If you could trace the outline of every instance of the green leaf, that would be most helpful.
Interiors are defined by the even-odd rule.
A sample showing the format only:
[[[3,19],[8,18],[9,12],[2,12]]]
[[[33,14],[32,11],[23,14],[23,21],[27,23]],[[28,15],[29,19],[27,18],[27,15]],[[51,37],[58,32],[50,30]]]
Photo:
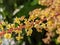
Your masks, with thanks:
[[[38,0],[33,0],[31,4],[32,6],[38,4]]]
[[[42,45],[42,44],[41,40],[39,43],[38,41],[38,45]]]
[[[19,26],[17,25],[19,24],[15,23],[15,27]]]

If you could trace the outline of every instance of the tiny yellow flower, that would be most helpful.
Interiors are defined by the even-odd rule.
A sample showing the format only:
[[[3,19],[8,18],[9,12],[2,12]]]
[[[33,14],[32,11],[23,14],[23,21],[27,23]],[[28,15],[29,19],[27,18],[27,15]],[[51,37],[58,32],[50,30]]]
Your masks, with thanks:
[[[33,26],[36,27],[40,25],[36,24]]]
[[[15,24],[11,24],[11,28],[15,28]]]
[[[2,25],[0,23],[0,29],[3,30],[4,29]]]
[[[42,32],[42,29],[38,28],[37,30],[38,32]]]
[[[25,24],[26,29],[32,28],[32,27],[29,21],[25,21],[26,26]]]
[[[20,19],[22,22],[25,18],[25,16],[22,16]]]
[[[60,44],[60,35],[56,40],[57,45],[59,42]]]
[[[51,26],[53,23],[50,19],[47,23],[47,25]]]
[[[43,22],[41,26],[42,28],[46,28],[46,26]]]
[[[49,15],[49,9],[48,11],[44,11],[43,13],[47,18]]]
[[[41,19],[44,19],[45,16],[41,16]]]
[[[16,23],[20,24],[20,18],[15,17],[17,18],[14,19],[14,23]]]
[[[29,18],[29,22],[31,20],[35,21],[33,20],[37,17],[33,15],[32,14]]]
[[[11,38],[11,34],[10,33],[6,33],[5,35],[4,33],[4,38],[9,39]]]
[[[2,25],[6,25],[6,22],[2,21]]]
[[[57,34],[60,34],[60,29],[59,27],[56,31]]]
[[[24,36],[17,36],[16,39],[18,41],[24,38],[22,37]]]
[[[31,35],[33,31],[32,29],[28,29],[30,30],[26,30],[27,36],[31,36]]]
[[[10,29],[11,27],[11,25],[9,24],[5,26],[7,27],[5,28]]]
[[[55,15],[55,12],[53,11],[50,13],[52,17]]]
[[[20,33],[21,35],[22,31],[22,30],[15,30],[16,35],[18,33]]]

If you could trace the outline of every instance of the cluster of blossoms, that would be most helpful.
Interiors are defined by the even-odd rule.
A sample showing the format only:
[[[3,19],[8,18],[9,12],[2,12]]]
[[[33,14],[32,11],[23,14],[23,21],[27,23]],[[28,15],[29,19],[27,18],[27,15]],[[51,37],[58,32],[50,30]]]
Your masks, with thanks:
[[[39,4],[47,6],[48,7],[40,12],[40,13],[42,16],[42,17],[47,19],[47,23],[46,23],[47,25],[46,29],[48,32],[47,31],[46,36],[48,37],[43,39],[44,43],[50,43],[51,39],[51,37],[57,36],[56,35],[57,33],[58,36],[56,40],[56,43],[60,43],[59,39],[60,41],[60,0],[39,0]]]
[[[15,40],[19,40],[18,41],[23,39],[25,34],[27,36],[31,36],[31,35],[33,32],[32,28],[34,27],[34,29],[35,27],[38,32],[42,32],[43,28],[44,29],[47,31],[46,35],[47,37],[41,40],[45,42],[43,43],[45,43],[49,44],[51,40],[51,38],[52,38],[56,35],[54,34],[58,34],[58,36],[56,40],[57,43],[60,43],[60,0],[39,0],[39,4],[47,6],[48,7],[43,10],[41,8],[37,9],[34,10],[29,12],[29,18],[28,19],[24,17],[26,16],[23,16],[19,18],[15,17],[17,18],[14,18],[14,20],[12,24],[11,24],[7,22],[3,22],[5,21],[0,22],[0,38],[3,37],[8,39],[13,38],[12,35],[13,31],[15,35],[18,34],[17,36],[13,36],[17,39]],[[25,31],[24,33],[22,32]]]

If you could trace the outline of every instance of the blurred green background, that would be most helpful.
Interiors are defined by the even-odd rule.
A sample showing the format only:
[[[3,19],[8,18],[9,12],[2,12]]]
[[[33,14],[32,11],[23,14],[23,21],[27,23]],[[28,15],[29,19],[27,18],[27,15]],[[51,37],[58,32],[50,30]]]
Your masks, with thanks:
[[[33,10],[33,9],[40,8],[44,9],[45,7],[46,6],[42,6],[38,4],[38,0],[0,0],[0,18],[2,14],[3,18],[3,20],[7,21],[6,20],[10,23],[12,23],[13,18],[17,16],[17,17],[21,17],[23,15],[27,16],[25,17],[28,18],[28,16],[29,12]]]

